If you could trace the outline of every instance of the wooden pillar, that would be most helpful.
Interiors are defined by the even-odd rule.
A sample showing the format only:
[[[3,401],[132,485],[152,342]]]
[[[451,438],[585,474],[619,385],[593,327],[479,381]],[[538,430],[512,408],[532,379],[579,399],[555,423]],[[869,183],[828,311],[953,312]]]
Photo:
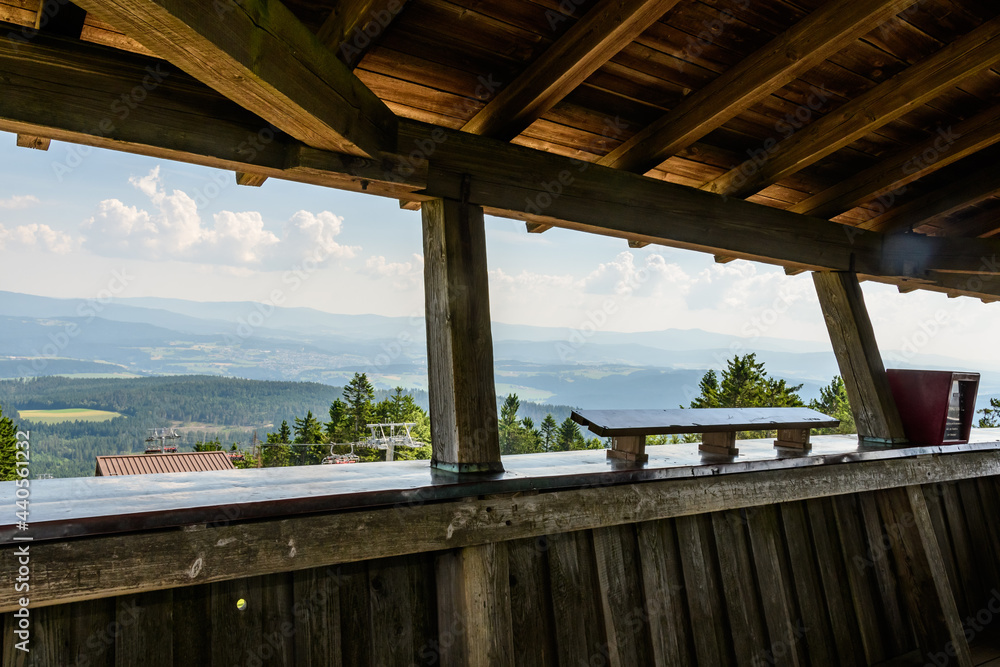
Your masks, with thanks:
[[[813,274],[816,290],[851,406],[860,440],[869,444],[901,444],[906,442],[903,426],[889,384],[857,276],[852,272],[818,272]]]
[[[438,199],[423,203],[422,209],[425,271],[425,298],[428,356],[428,372],[433,453],[431,466],[460,473],[502,471],[497,421],[484,221],[482,208],[455,201]]]
[[[508,542],[501,542],[468,547],[442,553],[437,558],[436,576],[437,580],[438,620],[440,663],[443,667],[474,667],[513,666],[514,657],[508,555]]]

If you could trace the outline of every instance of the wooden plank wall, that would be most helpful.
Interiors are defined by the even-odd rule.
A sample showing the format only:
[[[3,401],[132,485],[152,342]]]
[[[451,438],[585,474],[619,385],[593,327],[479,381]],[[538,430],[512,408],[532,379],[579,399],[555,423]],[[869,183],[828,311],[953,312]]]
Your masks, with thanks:
[[[876,665],[907,654],[918,659],[936,648],[914,631],[914,595],[904,589],[896,556],[905,520],[889,513],[892,489],[595,529],[506,542],[515,665],[696,665],[752,667],[763,665]],[[439,628],[435,572],[440,553],[428,553],[33,609],[32,663],[12,647],[13,617],[3,616],[3,665],[160,666],[207,664],[329,666],[435,665],[444,645],[458,641],[465,629],[460,622]],[[1000,584],[1000,535],[991,520],[1000,513],[1000,477],[927,485],[922,489],[963,623],[988,609]]]

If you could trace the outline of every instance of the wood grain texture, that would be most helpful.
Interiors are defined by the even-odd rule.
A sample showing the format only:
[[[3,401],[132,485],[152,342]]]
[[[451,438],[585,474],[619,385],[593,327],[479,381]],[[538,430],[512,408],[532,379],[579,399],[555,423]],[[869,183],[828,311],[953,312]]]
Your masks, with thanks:
[[[378,156],[382,151],[396,148],[396,117],[375,94],[370,91],[278,0],[250,0],[240,3],[219,2],[208,12],[195,0],[82,0],[81,6],[208,85],[310,146],[356,155]]]
[[[786,566],[783,548],[784,541],[775,506],[765,506],[747,514],[747,522],[754,563],[761,594],[761,603],[769,639],[768,652],[776,664],[797,666],[804,663],[802,656],[802,641],[806,630],[796,604],[789,571]]]
[[[175,663],[173,652],[173,591],[167,590],[117,597],[116,618],[119,630],[116,634],[114,652],[116,664],[122,667],[139,664],[148,665],[152,667],[172,667]]]
[[[903,596],[893,563],[895,543],[886,533],[891,527],[881,516],[876,501],[876,494],[872,492],[856,494],[855,498],[861,511],[859,518],[868,545],[869,555],[867,566],[874,575],[877,591],[880,598],[878,605],[883,621],[883,626],[887,628],[884,639],[887,653],[892,656],[901,655],[916,646],[912,620],[907,615],[908,610],[903,603]]]
[[[834,350],[850,401],[859,436],[864,439],[884,443],[901,443],[906,441],[901,419],[893,397],[857,276],[849,272],[818,272],[813,274],[814,283]]]
[[[875,559],[881,557],[880,553],[873,553],[860,519],[860,510],[856,497],[840,495],[832,498],[840,546],[845,564],[848,587],[859,632],[860,643],[864,650],[865,664],[875,664],[895,656],[887,645],[892,640],[885,637],[881,620],[882,616],[877,586],[872,568]]]
[[[974,177],[966,178],[929,192],[895,207],[861,224],[860,228],[889,233],[898,233],[908,231],[983,201],[996,193],[1000,188],[1000,168],[991,165],[977,171]]]
[[[548,536],[548,557],[552,604],[555,623],[555,635],[558,664],[588,664],[608,659],[608,645],[604,630],[592,538],[588,530],[569,533],[561,533]]]
[[[488,667],[492,665],[514,665],[514,644],[507,545],[495,543],[446,552],[437,555],[436,568],[438,625],[440,629],[441,664],[446,666]]]
[[[909,184],[1000,141],[1000,105],[996,105],[977,115],[953,126],[942,126],[923,142],[905,148],[896,154],[792,206],[789,210],[811,216],[832,218],[875,197],[885,194],[877,203],[884,208],[889,207],[898,195],[902,195]]]
[[[745,517],[740,510],[730,510],[723,512],[716,512],[711,515],[713,529],[718,548],[723,593],[726,603],[737,665],[751,667],[760,664],[760,657],[769,645],[753,565],[750,557]]]
[[[817,552],[810,531],[810,522],[804,502],[781,504],[779,508],[788,554],[792,583],[801,616],[802,627],[807,629],[799,640],[808,650],[808,664],[820,667],[838,665],[837,641],[831,630],[829,606],[826,602],[820,576]],[[850,646],[844,645],[845,652]]]
[[[507,543],[510,584],[510,603],[515,665],[527,667],[557,666],[552,604],[549,592],[548,556],[549,542],[546,536],[512,541]]]
[[[637,538],[634,527],[629,525],[594,529],[593,533],[598,579],[605,631],[608,642],[608,661],[610,665],[623,667],[631,665],[653,664],[653,654],[648,621],[645,613],[647,605],[641,583]]]
[[[841,0],[837,2],[828,2],[703,88],[686,97],[668,113],[636,134],[599,160],[600,164],[638,173],[646,173],[766,97],[844,48],[846,44],[863,35],[912,4],[915,0]]]
[[[206,629],[210,634],[210,655],[212,664],[245,664],[263,658],[263,615],[262,577],[253,577],[227,580],[209,584],[210,612],[210,626]]]
[[[922,491],[919,487],[907,487],[875,493],[892,545],[892,553],[899,585],[922,655],[932,655],[951,645],[958,664],[964,667],[973,667],[968,643],[949,582]]]
[[[679,479],[548,492],[528,497],[471,498],[401,507],[333,513],[261,521],[33,544],[32,551],[45,566],[33,572],[33,604],[41,606],[128,593],[196,585],[254,574],[284,572],[403,554],[425,552],[730,509],[972,477],[1000,475],[1000,460],[994,451],[821,466],[813,466],[707,478]],[[0,588],[0,613],[17,608],[17,596]],[[3,560],[3,576],[13,577],[9,559]],[[359,537],[354,540],[341,539],[345,532]],[[294,536],[296,551],[291,553],[288,543]]]
[[[28,44],[13,45],[0,40],[0,71],[11,82],[0,99],[0,129],[325,186],[397,198],[430,197],[411,193],[428,186],[426,152],[433,147],[436,162],[453,165],[447,176],[434,176],[433,190],[456,199],[462,196],[461,178],[453,178],[454,173],[472,173],[469,196],[494,214],[598,233],[776,263],[792,263],[803,268],[847,270],[853,265],[862,275],[896,284],[899,262],[884,266],[881,235],[738,200],[726,200],[680,186],[529,149],[401,120],[400,155],[389,154],[377,161],[305,147],[181,72],[163,69],[163,63],[93,45],[39,36]],[[976,271],[995,248],[974,245],[942,254],[933,239],[919,238],[906,254],[925,263],[910,267],[913,272],[960,266]],[[146,67],[170,72],[124,120],[108,115],[109,106],[125,91],[152,81]],[[985,279],[973,289],[968,279],[935,273],[923,287],[985,296],[1000,295],[1000,284]],[[552,198],[553,181],[564,189],[558,198]],[[527,214],[551,199],[551,204],[537,213]],[[934,267],[945,258],[949,267]]]
[[[502,471],[497,427],[485,231],[482,209],[452,200],[435,200],[424,203],[422,210],[424,245],[425,301],[428,355],[428,373],[433,451],[432,466],[458,472]]]
[[[867,92],[773,146],[761,167],[751,159],[704,186],[710,191],[737,197],[749,196],[810,165],[898,118],[996,61],[1000,56],[1000,20],[995,19],[986,23]]]
[[[368,563],[370,607],[370,631],[364,634],[370,643],[368,651],[372,665],[397,664],[410,664],[426,660],[426,655],[435,653],[433,640],[438,634],[438,620],[435,581],[435,560],[432,554],[416,554],[400,558],[382,559]]]
[[[648,616],[655,664],[682,665],[694,664],[692,629],[688,617],[683,574],[673,520],[661,520],[636,524],[643,585],[646,596],[646,609]]]
[[[342,655],[340,578],[337,572],[322,567],[293,572],[293,585],[292,628],[295,660],[300,667],[343,667]]]
[[[705,515],[680,517],[675,521],[693,638],[694,648],[697,664],[716,665],[733,665],[729,637],[729,625],[719,612],[725,608],[722,595],[720,576],[716,562],[716,554],[710,517]]]
[[[334,52],[347,67],[353,69],[377,43],[393,21],[400,14],[408,0],[339,0],[334,6],[317,34],[320,41]]]
[[[509,140],[518,135],[565,97],[612,57],[677,4],[678,0],[600,0],[516,79],[502,88],[496,96],[462,127],[462,131]],[[567,17],[552,13],[563,21]]]

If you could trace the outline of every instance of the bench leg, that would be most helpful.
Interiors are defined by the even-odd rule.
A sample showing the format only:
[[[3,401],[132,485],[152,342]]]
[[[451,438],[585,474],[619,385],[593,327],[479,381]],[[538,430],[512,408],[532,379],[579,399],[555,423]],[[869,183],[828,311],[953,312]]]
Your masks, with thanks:
[[[730,456],[737,456],[740,452],[735,446],[736,436],[736,432],[712,432],[702,434],[702,442],[699,447],[700,451],[708,453]]]
[[[774,442],[774,447],[804,450],[810,450],[812,446],[810,439],[810,429],[779,429],[777,432],[777,438]]]
[[[645,452],[645,436],[621,436],[617,437],[612,437],[612,448],[607,451],[607,459],[616,459],[639,463],[644,463],[648,461],[648,456]]]

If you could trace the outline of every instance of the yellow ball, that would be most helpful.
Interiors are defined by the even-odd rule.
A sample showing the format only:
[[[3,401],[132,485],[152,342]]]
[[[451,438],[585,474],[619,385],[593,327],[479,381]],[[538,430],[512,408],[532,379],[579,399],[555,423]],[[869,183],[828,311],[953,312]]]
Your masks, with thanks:
[[[238,610],[242,611],[246,609],[247,605],[246,600],[241,598],[237,601],[236,605]]]

